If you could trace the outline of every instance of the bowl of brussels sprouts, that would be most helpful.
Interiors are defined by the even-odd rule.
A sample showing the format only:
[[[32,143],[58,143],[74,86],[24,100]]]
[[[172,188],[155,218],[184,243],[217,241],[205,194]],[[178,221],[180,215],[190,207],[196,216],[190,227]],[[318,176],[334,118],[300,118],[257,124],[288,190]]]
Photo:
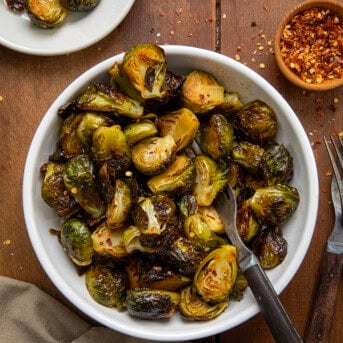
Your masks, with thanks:
[[[126,52],[103,61],[81,75],[60,94],[46,113],[33,138],[25,166],[23,186],[23,206],[28,233],[35,253],[46,273],[63,295],[80,310],[101,324],[119,332],[141,338],[160,341],[182,341],[210,336],[233,328],[257,314],[259,309],[237,262],[237,250],[225,235],[222,221],[214,205],[217,196],[228,184],[234,189],[238,209],[237,228],[242,239],[255,253],[277,292],[281,292],[293,278],[305,256],[313,234],[318,207],[318,183],[316,165],[308,138],[296,115],[282,96],[264,79],[246,66],[223,55],[202,49],[183,46],[159,46],[147,43],[134,46]],[[194,139],[201,148],[201,155],[192,155],[189,149]]]

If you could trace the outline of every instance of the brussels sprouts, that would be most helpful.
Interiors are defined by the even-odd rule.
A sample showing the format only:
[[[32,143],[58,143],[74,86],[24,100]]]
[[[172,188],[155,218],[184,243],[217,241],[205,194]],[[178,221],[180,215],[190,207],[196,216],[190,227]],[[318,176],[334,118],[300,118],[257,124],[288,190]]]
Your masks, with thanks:
[[[241,102],[239,93],[235,92],[224,92],[224,102],[220,105],[215,108],[215,112],[223,114],[226,117],[230,117],[234,115],[239,110],[243,107],[243,103]]]
[[[68,13],[66,9],[62,5],[59,0],[27,0],[26,3],[27,14],[32,22],[40,27],[49,29],[53,28],[64,20]]]
[[[199,206],[210,206],[218,193],[221,191],[228,181],[228,169],[223,165],[215,161],[211,158],[207,156],[203,155],[197,155],[194,160],[196,171],[196,175],[195,184],[193,188],[193,193],[196,198],[197,202]]]
[[[231,245],[224,245],[212,251],[202,260],[195,273],[193,281],[193,286],[204,301],[213,302],[220,302],[228,300],[231,291],[236,281],[238,267],[236,259],[236,248]]]
[[[180,299],[179,293],[170,291],[152,290],[142,290],[139,289],[135,290],[129,290],[127,294],[127,308],[130,315],[143,319],[155,319],[168,318],[172,316],[176,310],[178,306]]]
[[[102,199],[98,190],[94,179],[92,162],[88,155],[79,155],[73,157],[66,163],[63,175],[65,187],[85,211],[90,214],[94,218],[99,218],[105,213],[106,207]]]
[[[41,194],[42,198],[50,207],[54,208],[59,216],[65,216],[70,215],[78,211],[79,207],[78,203],[75,200],[66,190],[63,178],[64,164],[52,162],[48,162],[40,169],[44,172],[44,176],[41,188]]]
[[[164,137],[153,137],[145,139],[141,141],[132,147],[132,160],[137,170],[146,175],[154,175],[160,173],[167,168],[175,158],[176,146],[175,142],[172,136],[168,135]]]
[[[299,203],[299,194],[296,188],[288,185],[278,184],[278,185],[266,187],[258,189],[255,193],[249,200],[249,205],[256,219],[263,225],[270,225],[268,224],[280,225],[291,217],[295,211]]]
[[[101,0],[60,0],[61,4],[66,8],[71,11],[78,12],[86,12],[91,10],[97,6],[100,1]]]
[[[234,132],[232,126],[223,115],[219,114],[213,114],[206,123],[201,126],[200,137],[200,143],[205,152],[211,156],[212,158],[217,159],[225,155],[229,155],[233,143],[234,137]]]
[[[249,206],[249,202],[248,201],[244,201],[242,205],[237,212],[237,230],[242,240],[247,243],[251,241],[257,234],[261,228],[261,226],[254,217],[251,210]]]
[[[266,181],[267,185],[271,186],[280,183],[288,183],[291,179],[293,175],[293,159],[286,147],[281,144],[274,144],[265,150],[264,154],[262,156],[260,166],[263,176]]]
[[[155,136],[159,133],[158,132],[157,128],[153,122],[149,120],[143,120],[126,126],[123,131],[125,135],[128,145],[131,146],[137,143],[142,140]]]
[[[258,259],[262,268],[266,269],[270,269],[275,267],[283,261],[287,254],[287,249],[288,245],[286,241],[277,227],[268,227],[261,231],[258,235],[254,241],[252,246],[252,250]]]
[[[249,286],[248,283],[248,282],[241,269],[239,267],[237,274],[236,280],[230,295],[229,299],[231,300],[238,301],[242,300],[245,289]]]
[[[196,134],[200,124],[198,119],[193,112],[186,108],[181,108],[181,109],[171,112],[162,116],[158,117],[156,124],[159,129],[161,136],[171,135],[176,143],[177,147],[177,151],[184,149],[194,138]]]
[[[210,304],[206,302],[190,287],[186,287],[181,291],[180,296],[180,302],[179,307],[182,315],[186,317],[194,320],[203,321],[211,320],[217,317],[222,313],[223,313],[228,306],[228,301],[221,302],[214,304]]]
[[[225,231],[223,223],[215,207],[216,206],[199,206],[198,209],[198,213],[200,213],[212,232],[220,234],[225,233]]]
[[[149,189],[155,194],[159,193],[176,194],[184,194],[188,192],[192,189],[195,179],[195,166],[191,159],[184,154],[176,156],[176,157],[174,162],[164,171],[158,175],[151,177],[147,182]]]
[[[113,160],[111,160],[104,162],[100,167],[98,173],[98,181],[97,179],[99,191],[103,199],[105,200],[106,204],[110,203],[114,195],[114,188],[115,178],[117,174],[117,170],[116,169],[114,165],[113,167]]]
[[[276,135],[277,129],[277,123],[276,116],[274,112],[267,104],[260,100],[255,100],[250,102],[245,105],[240,109],[235,117],[235,126],[238,131],[245,137],[245,139],[255,144],[263,145],[271,143],[274,139]]]
[[[185,217],[189,216],[198,212],[198,205],[196,199],[193,195],[189,194],[186,194],[182,196],[181,197],[177,203],[178,208],[182,216]]]
[[[72,218],[64,222],[61,229],[60,233],[60,237],[61,243],[63,247],[67,254],[73,262],[78,266],[86,266],[92,264],[93,249],[91,235],[90,231],[88,227],[85,223],[80,220]]]
[[[156,249],[148,247],[142,245],[140,241],[140,238],[142,234],[140,230],[135,226],[134,225],[130,225],[129,227],[124,229],[122,233],[122,240],[125,246],[126,251],[130,254],[131,253],[135,251],[147,252],[151,253],[155,251]]]
[[[191,110],[196,114],[202,114],[208,112],[212,110],[216,107],[221,105],[224,101],[224,87],[220,86],[212,75],[200,70],[194,70],[186,76],[186,78],[182,85],[181,96],[181,100],[184,106]]]
[[[136,119],[142,116],[144,111],[143,107],[140,103],[133,99],[132,99],[120,92],[110,88],[104,85],[94,83],[89,85],[84,93],[80,95],[76,101],[76,106],[82,110],[90,111],[105,112],[114,112],[129,118]]]
[[[119,310],[124,310],[125,308],[126,297],[128,288],[128,280],[127,275],[123,272],[119,270],[111,270],[105,267],[101,266],[93,266],[87,270],[86,275],[86,286],[89,293],[94,300],[100,304],[111,308],[115,307]]]

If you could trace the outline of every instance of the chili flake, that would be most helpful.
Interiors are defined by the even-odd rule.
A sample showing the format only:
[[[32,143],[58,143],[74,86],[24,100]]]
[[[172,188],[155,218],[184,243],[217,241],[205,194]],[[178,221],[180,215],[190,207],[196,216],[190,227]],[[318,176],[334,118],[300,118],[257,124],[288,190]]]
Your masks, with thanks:
[[[304,81],[311,84],[320,84],[335,79],[340,79],[343,75],[342,69],[343,61],[343,36],[342,18],[329,9],[319,8],[311,8],[299,13],[295,15],[285,27],[280,40],[280,47],[282,58],[291,70]]]

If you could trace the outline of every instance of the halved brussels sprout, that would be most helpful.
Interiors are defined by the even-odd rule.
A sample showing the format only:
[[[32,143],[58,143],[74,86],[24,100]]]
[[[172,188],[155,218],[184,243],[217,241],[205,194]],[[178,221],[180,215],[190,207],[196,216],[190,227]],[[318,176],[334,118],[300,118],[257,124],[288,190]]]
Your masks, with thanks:
[[[112,308],[116,308],[121,311],[125,309],[126,305],[125,306],[127,292],[129,283],[127,275],[123,272],[119,270],[111,270],[105,267],[101,266],[93,266],[87,270],[86,275],[86,286],[89,293],[94,300],[102,305]]]
[[[129,227],[125,229],[122,233],[122,239],[126,250],[129,254],[134,252],[135,251],[147,252],[151,253],[155,251],[156,249],[148,247],[142,245],[140,241],[140,238],[142,234],[140,230],[135,226],[134,225],[130,225]]]
[[[241,207],[238,209],[237,214],[237,230],[242,240],[247,243],[251,241],[258,233],[261,228],[261,226],[254,217],[251,210],[249,206],[249,202],[248,201],[244,201]]]
[[[178,208],[182,216],[185,217],[189,216],[198,212],[198,206],[195,196],[190,194],[186,194],[182,196],[181,197],[177,203]]]
[[[203,217],[212,232],[219,234],[225,233],[225,231],[223,223],[215,207],[216,206],[199,206],[198,209],[198,213],[200,213]]]
[[[101,0],[60,0],[61,4],[66,8],[71,11],[78,12],[86,12],[91,10],[97,6],[100,1]]]
[[[213,302],[220,302],[228,300],[231,291],[236,281],[238,267],[236,257],[236,248],[231,245],[224,245],[212,251],[203,259],[198,267],[193,280],[193,286],[204,301]]]
[[[146,175],[154,175],[162,172],[174,161],[176,149],[176,145],[174,140],[172,136],[168,135],[164,137],[153,137],[145,139],[141,141],[132,147],[132,160],[137,170]]]
[[[299,203],[299,194],[296,188],[288,185],[278,184],[278,185],[266,187],[258,189],[255,193],[249,200],[249,205],[255,217],[259,222],[260,224],[267,225],[280,225],[291,217],[296,210]]]
[[[139,289],[135,290],[129,290],[127,294],[127,308],[130,315],[143,319],[155,319],[168,318],[172,316],[175,312],[178,306],[180,299],[179,293],[170,291],[152,290],[142,290]]]
[[[87,225],[81,220],[72,218],[64,222],[61,229],[60,233],[60,237],[61,243],[64,249],[74,264],[78,266],[86,266],[92,264],[93,249],[91,235],[91,233]]]
[[[234,138],[234,134],[233,127],[223,115],[219,114],[214,114],[210,116],[208,121],[201,126],[200,135],[200,143],[205,152],[211,156],[212,158],[217,159],[224,156],[228,156],[230,153]]]
[[[180,302],[179,307],[182,315],[188,318],[195,320],[204,321],[211,320],[217,317],[222,313],[223,313],[228,306],[228,302],[226,301],[221,302],[214,304],[210,304],[206,302],[190,287],[186,287],[181,291],[180,296]]]
[[[224,102],[220,105],[215,108],[215,111],[222,114],[226,117],[229,117],[235,114],[239,110],[243,107],[243,103],[241,102],[239,93],[235,92],[224,92]]]
[[[195,167],[193,162],[190,158],[183,154],[177,156],[172,164],[164,171],[158,175],[151,177],[147,182],[149,189],[155,194],[159,193],[176,194],[184,194],[188,192],[192,189],[195,179]]]
[[[180,109],[158,117],[156,124],[159,129],[161,136],[171,135],[174,139],[177,146],[177,151],[184,149],[194,138],[198,130],[200,123],[197,117],[193,112],[186,108],[182,108]]]
[[[221,105],[224,101],[224,87],[220,86],[216,80],[213,76],[204,71],[198,70],[194,70],[186,76],[185,80],[183,83],[181,93],[181,100],[184,106],[191,110],[196,114],[202,114],[208,112],[212,110],[216,107]]]
[[[128,145],[131,146],[147,138],[149,138],[157,135],[158,133],[157,127],[155,125],[151,120],[145,119],[147,120],[142,120],[132,124],[126,126],[123,131],[125,135]]]

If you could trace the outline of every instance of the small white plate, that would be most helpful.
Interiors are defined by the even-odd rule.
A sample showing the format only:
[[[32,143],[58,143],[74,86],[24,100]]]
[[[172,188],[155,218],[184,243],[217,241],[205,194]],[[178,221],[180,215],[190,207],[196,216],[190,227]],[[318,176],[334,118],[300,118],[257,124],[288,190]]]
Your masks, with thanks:
[[[95,43],[103,38],[116,28],[125,17],[133,5],[134,0],[103,0],[91,11],[87,13],[77,13],[69,12],[65,20],[60,25],[53,29],[44,29],[32,24],[25,11],[21,13],[16,13],[10,10],[6,5],[5,0],[0,0],[0,44],[17,51],[29,54],[50,56],[71,53],[85,48]]]

